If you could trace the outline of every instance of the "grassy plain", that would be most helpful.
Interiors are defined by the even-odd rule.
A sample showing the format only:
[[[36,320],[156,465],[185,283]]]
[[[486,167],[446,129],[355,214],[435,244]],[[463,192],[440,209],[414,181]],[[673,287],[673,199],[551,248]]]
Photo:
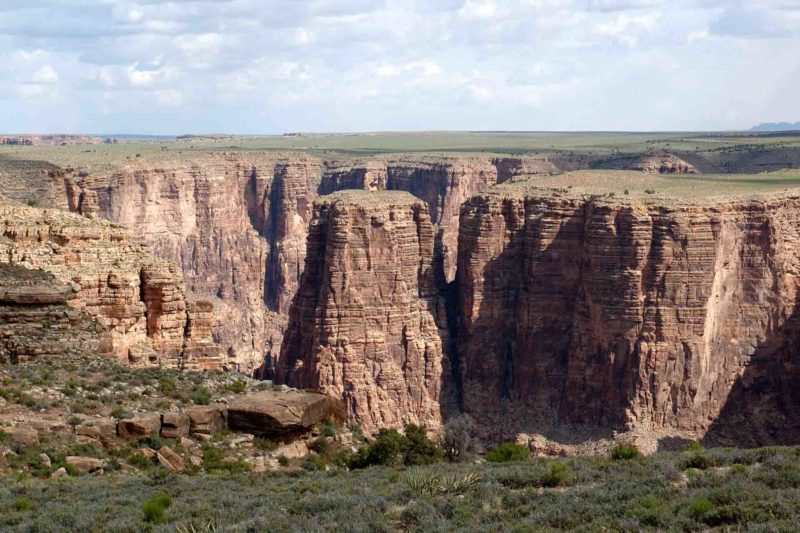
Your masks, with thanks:
[[[376,467],[353,471],[334,469],[326,471],[287,470],[262,474],[230,473],[173,476],[157,469],[139,477],[111,474],[53,480],[7,479],[0,482],[0,528],[4,531],[198,531],[599,531],[726,531],[793,532],[800,521],[800,447],[745,450],[692,448],[686,451],[615,460],[608,457],[534,459],[498,464],[440,464],[424,467],[400,468]],[[159,519],[144,510],[155,498],[171,502]]]

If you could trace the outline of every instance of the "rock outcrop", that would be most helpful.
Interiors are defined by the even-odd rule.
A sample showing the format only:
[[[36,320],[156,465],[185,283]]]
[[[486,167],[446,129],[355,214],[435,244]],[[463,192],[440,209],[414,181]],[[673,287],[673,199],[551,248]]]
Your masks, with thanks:
[[[544,190],[521,184],[498,187],[469,201],[462,210],[458,271],[460,322],[458,357],[464,409],[493,437],[546,432],[547,428],[568,425],[627,429],[643,427],[656,431],[687,430],[698,436],[735,434],[735,423],[747,421],[749,438],[758,443],[787,441],[800,435],[800,422],[796,413],[800,398],[800,360],[797,345],[797,277],[800,272],[800,196],[667,203],[663,200],[625,200]]]
[[[233,430],[275,438],[279,438],[306,433],[316,424],[328,419],[342,419],[343,409],[339,402],[330,396],[312,391],[271,391],[267,390],[240,396],[231,402],[228,407],[228,427]]]
[[[438,298],[433,269],[434,233],[427,207],[419,200],[406,193],[345,191],[321,198],[315,205],[308,241],[305,269],[290,314],[289,328],[283,342],[278,371],[280,377],[293,386],[319,389],[329,395],[343,399],[348,417],[359,422],[367,431],[410,423],[420,423],[436,429],[441,423],[440,402],[443,372],[447,367],[443,346],[446,342],[445,316]]]
[[[0,363],[19,363],[38,357],[77,352],[105,353],[110,347],[108,330],[94,318],[78,309],[70,307],[69,303],[77,294],[76,288],[70,283],[59,282],[52,274],[15,265],[0,263]]]
[[[187,340],[187,323],[202,324],[205,319],[199,311],[208,314],[208,308],[198,304],[188,306],[181,272],[176,266],[156,259],[144,245],[133,242],[125,228],[107,222],[91,220],[58,210],[45,210],[22,206],[12,202],[0,201],[0,260],[11,265],[5,270],[38,269],[48,272],[34,276],[35,282],[22,290],[5,284],[4,301],[13,305],[13,310],[6,306],[7,322],[29,320],[22,318],[42,311],[52,316],[40,327],[51,335],[87,317],[96,322],[96,350],[113,354],[118,360],[137,365],[158,364],[183,367],[192,350],[185,350],[184,343],[188,341],[193,350],[208,341],[202,337],[204,328],[195,326]],[[33,335],[30,354],[17,345],[14,356],[33,356],[50,352],[43,346],[40,351],[34,347],[37,338]],[[218,358],[211,349],[202,353],[211,367],[219,367]],[[31,310],[36,300],[52,308]],[[70,309],[63,308],[68,302]]]

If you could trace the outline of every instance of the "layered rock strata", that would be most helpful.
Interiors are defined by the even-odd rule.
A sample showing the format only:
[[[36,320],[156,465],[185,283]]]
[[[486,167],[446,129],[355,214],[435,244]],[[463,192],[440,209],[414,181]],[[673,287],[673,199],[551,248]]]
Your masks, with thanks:
[[[382,157],[344,161],[329,161],[301,154],[208,153],[185,159],[139,160],[109,173],[66,179],[69,209],[91,217],[96,215],[130,227],[161,258],[176,262],[184,272],[188,290],[193,296],[214,301],[215,314],[212,329],[215,341],[227,352],[229,367],[250,373],[266,360],[268,373],[277,357],[290,304],[295,293],[305,264],[306,240],[313,201],[320,195],[343,189],[406,190],[424,200],[436,230],[435,240],[437,275],[451,282],[455,275],[458,209],[465,199],[484,188],[523,172],[551,172],[558,167],[548,158],[435,157],[395,158]]]
[[[65,303],[93,318],[106,330],[108,349],[119,360],[137,365],[157,364],[182,367],[193,349],[210,341],[204,335],[202,324],[207,321],[208,307],[201,304],[188,305],[181,273],[177,266],[154,258],[146,246],[132,241],[125,228],[103,221],[95,221],[57,210],[40,210],[2,200],[0,204],[0,261],[25,268],[45,270],[55,278],[54,291],[66,283],[74,293],[56,304]],[[203,351],[203,357],[219,360],[214,350]],[[187,323],[196,325],[187,337]],[[35,298],[35,293],[28,292],[27,298]],[[192,350],[185,349],[185,342]]]
[[[435,233],[427,208],[421,201],[406,193],[345,191],[324,197],[315,203],[308,241],[308,251],[301,283],[290,312],[289,328],[283,341],[278,376],[293,386],[314,388],[343,400],[348,417],[369,431],[382,427],[396,427],[406,423],[420,423],[436,429],[441,423],[440,402],[443,374],[447,367],[443,346],[446,342],[445,318],[438,298],[433,267]]]
[[[57,355],[72,352],[103,353],[109,349],[108,331],[89,315],[69,306],[69,302],[74,298],[77,292],[72,284],[57,281],[52,274],[15,265],[0,263],[0,363],[19,363],[43,356]]]
[[[462,209],[458,267],[460,321],[458,357],[464,409],[493,437],[542,432],[565,425],[628,429],[687,430],[696,435],[736,436],[736,424],[746,422],[753,443],[788,441],[800,435],[796,409],[800,404],[800,357],[797,346],[797,277],[800,272],[800,197],[794,196],[674,203],[656,200],[624,200],[509,185],[472,198]]]

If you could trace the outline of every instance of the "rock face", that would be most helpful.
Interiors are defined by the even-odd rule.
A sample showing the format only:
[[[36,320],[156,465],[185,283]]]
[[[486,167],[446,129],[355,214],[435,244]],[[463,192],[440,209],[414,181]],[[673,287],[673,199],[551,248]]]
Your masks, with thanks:
[[[314,388],[343,399],[348,416],[369,430],[412,422],[438,427],[441,421],[440,405],[444,360],[443,340],[446,336],[444,313],[439,301],[433,272],[434,232],[426,205],[407,193],[367,192],[347,191],[326,196],[316,202],[309,235],[305,269],[297,295],[290,311],[290,325],[283,342],[278,370],[279,376],[293,386]]]
[[[21,268],[46,270],[53,283],[43,283],[42,273],[34,285],[21,291],[7,285],[3,291],[6,303],[12,303],[15,309],[4,308],[3,312],[20,324],[41,311],[50,314],[41,327],[49,336],[89,316],[99,324],[95,329],[95,351],[109,352],[122,361],[133,364],[158,364],[181,367],[192,352],[184,349],[186,326],[197,307],[187,305],[181,272],[176,266],[153,258],[146,246],[133,242],[124,228],[105,222],[91,220],[57,210],[42,210],[0,200],[0,256],[4,262]],[[27,354],[16,347],[17,356],[51,353],[47,348]],[[193,347],[201,343],[202,327],[191,339]],[[32,303],[49,304],[48,308],[33,309]],[[216,360],[208,351],[203,356]],[[61,335],[71,342],[69,333]],[[72,310],[63,309],[67,302]],[[202,324],[203,316],[195,318]]]
[[[140,160],[102,174],[66,180],[69,209],[89,217],[99,216],[134,229],[152,248],[157,257],[176,262],[184,272],[188,292],[196,298],[214,301],[212,336],[227,354],[228,367],[250,373],[266,360],[268,373],[279,351],[289,309],[305,265],[306,241],[313,201],[320,195],[343,189],[384,190],[405,190],[424,200],[435,229],[436,275],[450,281],[454,280],[459,207],[465,199],[484,188],[522,173],[555,171],[561,163],[547,158],[432,157],[376,158],[341,161],[329,161],[301,154],[208,153],[185,159]]]
[[[797,411],[800,386],[796,309],[800,208],[800,198],[796,196],[689,205],[582,196],[504,185],[470,200],[462,209],[458,269],[460,320],[458,355],[464,409],[490,434],[506,436],[564,425],[690,431],[699,436],[736,436],[736,425],[746,422],[752,443],[788,441],[800,435]]]

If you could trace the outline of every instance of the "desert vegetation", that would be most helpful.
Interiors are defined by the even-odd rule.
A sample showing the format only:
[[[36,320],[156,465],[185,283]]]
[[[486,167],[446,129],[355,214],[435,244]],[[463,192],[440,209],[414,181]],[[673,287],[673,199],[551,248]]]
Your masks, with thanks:
[[[0,486],[0,529],[12,531],[100,530],[107,531],[236,531],[257,530],[420,531],[465,530],[540,531],[553,530],[606,531],[703,531],[707,530],[794,531],[800,516],[800,448],[730,449],[705,450],[695,445],[685,451],[628,457],[527,458],[501,463],[475,461],[408,466],[399,463],[353,469],[331,465],[323,469],[301,467],[257,474],[232,469],[173,476],[159,467],[133,476],[110,472],[103,476],[80,476],[45,481],[15,474]]]

